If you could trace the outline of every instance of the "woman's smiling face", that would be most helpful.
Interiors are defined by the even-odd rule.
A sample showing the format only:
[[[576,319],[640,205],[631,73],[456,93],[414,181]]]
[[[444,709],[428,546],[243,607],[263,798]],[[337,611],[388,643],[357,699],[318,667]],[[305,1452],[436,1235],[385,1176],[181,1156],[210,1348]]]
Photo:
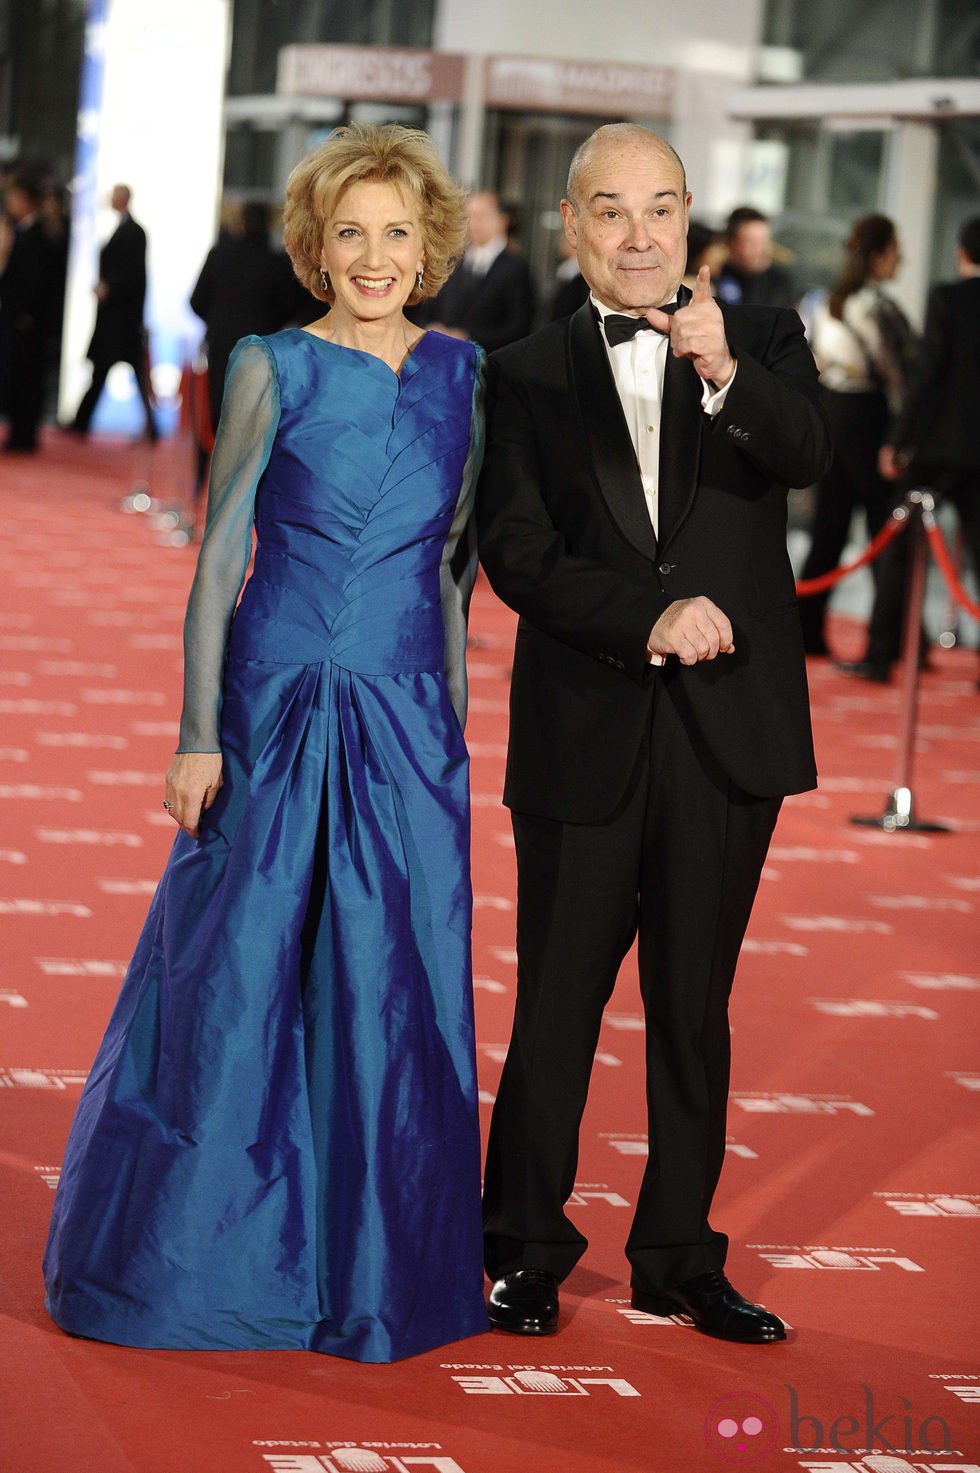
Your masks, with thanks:
[[[325,227],[320,263],[328,275],[336,298],[334,309],[360,320],[378,320],[401,313],[425,264],[418,205],[394,185],[376,180],[353,183],[341,194]]]

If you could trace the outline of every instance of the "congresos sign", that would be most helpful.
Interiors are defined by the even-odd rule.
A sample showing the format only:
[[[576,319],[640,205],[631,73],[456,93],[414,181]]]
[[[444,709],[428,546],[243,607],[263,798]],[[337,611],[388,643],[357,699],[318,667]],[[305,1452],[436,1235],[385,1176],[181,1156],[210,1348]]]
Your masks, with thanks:
[[[347,100],[418,101],[458,101],[462,94],[464,59],[462,55],[425,50],[331,44],[297,44],[281,48],[278,59],[277,94],[294,96],[328,96]]]
[[[597,115],[631,113],[657,117],[669,115],[674,95],[674,69],[630,63],[499,55],[482,58],[485,105],[510,110],[555,111]],[[408,48],[366,47],[342,44],[298,44],[285,47],[279,53],[277,84],[278,95],[404,102],[462,101],[466,58],[460,54]]]

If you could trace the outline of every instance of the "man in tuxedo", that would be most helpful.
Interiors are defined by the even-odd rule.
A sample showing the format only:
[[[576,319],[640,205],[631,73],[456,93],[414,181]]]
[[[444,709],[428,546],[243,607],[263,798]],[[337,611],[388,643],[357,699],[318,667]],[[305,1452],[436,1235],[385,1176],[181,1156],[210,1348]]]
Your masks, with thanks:
[[[292,321],[305,321],[318,308],[308,292],[296,280],[287,254],[269,245],[270,208],[262,201],[248,201],[242,207],[240,228],[225,232],[209,251],[190,298],[191,309],[206,325],[209,403],[212,436],[218,425],[228,361],[236,343],[250,332],[263,337],[279,330]]]
[[[764,1344],[785,1337],[781,1320],[740,1296],[723,1274],[728,1239],[707,1220],[724,1153],[730,1052],[727,1004],[738,954],[782,796],[816,784],[802,641],[785,535],[787,487],[810,484],[826,469],[830,451],[815,369],[796,314],[771,308],[718,306],[704,267],[692,295],[682,288],[689,203],[682,163],[664,139],[637,124],[613,124],[594,132],[573,158],[562,216],[592,295],[574,314],[490,358],[488,441],[478,500],[481,561],[497,594],[520,614],[514,661],[505,802],[512,810],[518,867],[518,985],[514,1029],[493,1115],[486,1170],[485,1227],[491,1322],[502,1329],[535,1336],[557,1328],[559,1286],[587,1245],[563,1211],[575,1179],[579,1129],[603,1011],[624,956],[638,934],[640,987],[645,1012],[649,1155],[628,1240],[634,1306],[650,1312],[689,1314],[700,1329],[726,1339]]]
[[[145,413],[147,435],[154,442],[158,437],[151,401],[143,317],[147,284],[146,261],[146,233],[129,212],[131,192],[126,185],[115,185],[109,202],[120,218],[118,226],[100,252],[99,279],[94,289],[97,305],[95,327],[87,355],[92,365],[92,380],[77,410],[71,429],[81,435],[87,435],[91,419],[111,368],[118,362],[128,363],[133,369]]]
[[[509,221],[495,193],[483,191],[471,195],[466,203],[469,243],[461,264],[436,296],[408,313],[419,326],[430,326],[463,338],[472,339],[491,352],[530,333],[535,313],[535,291],[527,259],[509,247],[508,236]]]
[[[980,217],[974,217],[961,227],[956,253],[959,281],[936,284],[929,295],[924,331],[912,373],[909,390],[879,455],[879,470],[886,479],[929,488],[956,507],[964,543],[971,555],[975,571],[980,575],[980,437],[975,426],[980,399]],[[889,545],[881,559],[865,654],[849,671],[876,680],[888,679],[895,654],[894,631],[901,627],[910,538],[903,536]]]

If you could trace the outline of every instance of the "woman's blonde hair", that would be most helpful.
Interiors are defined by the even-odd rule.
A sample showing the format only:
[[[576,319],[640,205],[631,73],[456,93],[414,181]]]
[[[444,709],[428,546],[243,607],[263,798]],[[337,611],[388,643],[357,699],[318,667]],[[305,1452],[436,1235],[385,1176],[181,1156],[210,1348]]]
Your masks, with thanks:
[[[294,168],[287,181],[283,228],[284,244],[298,279],[317,299],[334,303],[334,289],[321,283],[321,254],[325,225],[337,207],[341,195],[351,184],[376,181],[395,185],[418,205],[425,263],[423,289],[414,288],[407,300],[410,305],[435,295],[448,278],[466,246],[465,196],[437,155],[430,137],[422,131],[395,124],[381,125],[354,123],[338,128]]]

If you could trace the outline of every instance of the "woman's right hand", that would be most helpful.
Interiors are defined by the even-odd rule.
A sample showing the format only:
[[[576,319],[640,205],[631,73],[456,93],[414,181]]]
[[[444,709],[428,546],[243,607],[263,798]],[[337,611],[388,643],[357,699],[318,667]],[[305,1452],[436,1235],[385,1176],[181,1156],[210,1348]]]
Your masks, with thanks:
[[[220,753],[188,753],[175,753],[167,772],[165,782],[165,804],[171,816],[186,833],[197,838],[201,814],[212,806],[222,783],[222,758]]]

